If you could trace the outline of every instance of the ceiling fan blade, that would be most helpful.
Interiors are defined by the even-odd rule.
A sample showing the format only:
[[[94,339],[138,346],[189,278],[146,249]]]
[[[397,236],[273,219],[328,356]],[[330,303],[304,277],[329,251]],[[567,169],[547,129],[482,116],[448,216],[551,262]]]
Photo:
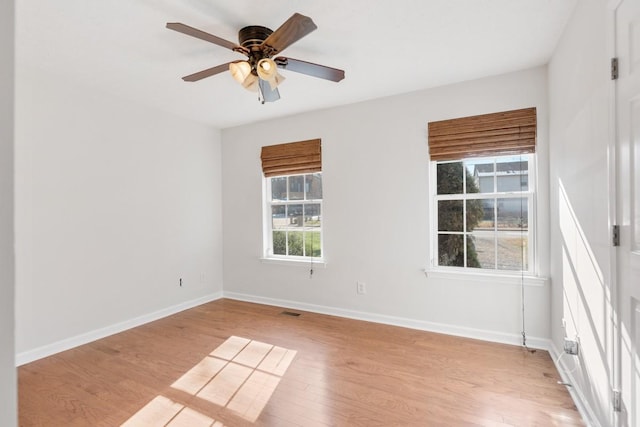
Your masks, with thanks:
[[[198,72],[181,78],[185,81],[194,82],[218,74],[225,71],[229,70],[229,64],[236,61],[234,61],[227,63],[223,64],[207,69]]]
[[[345,72],[342,70],[321,65],[295,59],[283,57],[276,57],[274,60],[279,68],[304,74],[336,82],[341,81],[345,76]]]
[[[265,80],[259,78],[259,87],[263,97],[264,102],[274,102],[280,99],[278,88],[272,89],[269,83]]]
[[[181,23],[167,23],[166,28],[194,37],[198,38],[205,41],[227,48],[231,50],[236,50],[244,51],[244,49],[234,43],[216,36],[195,28],[189,26]]]
[[[316,29],[317,27],[311,18],[297,13],[295,13],[265,40],[262,44],[264,46],[268,46],[273,49],[271,54],[276,54],[302,38]]]

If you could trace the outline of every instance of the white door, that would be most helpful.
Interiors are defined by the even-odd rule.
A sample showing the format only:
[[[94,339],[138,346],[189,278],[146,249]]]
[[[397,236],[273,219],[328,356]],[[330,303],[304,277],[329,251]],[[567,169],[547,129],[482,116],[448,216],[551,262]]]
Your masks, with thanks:
[[[622,0],[616,10],[616,48],[618,60],[619,76],[616,83],[617,151],[617,212],[620,229],[621,244],[617,251],[617,316],[620,345],[620,380],[622,400],[622,410],[619,414],[619,426],[640,427],[640,361],[639,357],[640,335],[640,0]]]

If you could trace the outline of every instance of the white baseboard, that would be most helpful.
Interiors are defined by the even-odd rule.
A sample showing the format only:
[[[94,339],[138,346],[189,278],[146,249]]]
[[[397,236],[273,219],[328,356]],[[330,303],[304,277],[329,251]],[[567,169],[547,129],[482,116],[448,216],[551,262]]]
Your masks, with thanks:
[[[567,388],[584,422],[590,427],[601,427],[601,425],[586,399],[582,390],[573,376],[570,370],[560,356],[560,352],[552,341],[549,341],[549,352],[563,382],[570,384]]]
[[[522,336],[518,334],[510,334],[506,333],[458,326],[412,319],[330,307],[298,302],[223,291],[223,297],[231,299],[312,312],[390,325],[475,339],[518,346],[522,345]],[[550,340],[545,338],[527,337],[527,347],[543,350],[549,350]]]
[[[16,354],[16,366],[20,366],[51,355],[118,333],[174,314],[199,305],[219,299],[223,296],[221,291],[191,300],[131,319],[112,325],[85,333],[27,351]]]

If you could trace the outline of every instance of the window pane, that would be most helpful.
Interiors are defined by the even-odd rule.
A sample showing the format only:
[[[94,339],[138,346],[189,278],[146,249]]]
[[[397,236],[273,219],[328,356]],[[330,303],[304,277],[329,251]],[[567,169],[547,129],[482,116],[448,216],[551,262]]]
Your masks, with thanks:
[[[321,174],[308,174],[310,175],[305,175],[306,189],[307,194],[306,197],[307,200],[315,200],[322,199],[322,183]]]
[[[481,201],[482,205],[483,215],[480,221],[476,226],[475,230],[494,230],[495,224],[495,212],[494,208],[495,204],[495,199],[484,199]]]
[[[286,216],[286,207],[283,205],[272,206],[272,229],[278,229],[286,227],[288,223],[288,220]]]
[[[304,204],[304,227],[321,227],[321,213],[320,204],[314,204]]]
[[[466,200],[466,231],[469,232],[473,231],[480,223],[483,219],[484,215],[484,212],[482,200]]]
[[[495,190],[494,179],[495,181],[495,167],[493,158],[488,159],[478,159],[466,162],[466,166],[469,173],[473,178],[473,182],[476,187],[476,191],[475,191],[467,185],[467,192],[470,193],[474,192],[487,193],[493,193]]]
[[[317,257],[321,257],[321,236],[320,232],[313,231],[315,232],[304,232],[305,244],[305,256],[309,257],[310,256]]]
[[[287,206],[288,225],[294,227],[302,227],[303,223],[303,204],[293,204]]]
[[[462,162],[456,162],[452,163],[443,163],[437,164],[437,194],[462,194],[463,188],[463,169]]]
[[[528,240],[528,235],[517,232],[500,232],[497,239],[498,249],[498,264],[497,268],[501,270],[513,270],[517,271],[524,270],[524,271],[528,270],[528,256],[527,252]]]
[[[286,231],[273,231],[272,237],[273,241],[273,253],[276,255],[286,255]]]
[[[271,184],[272,200],[283,201],[287,199],[287,177],[276,177],[271,179]]]
[[[438,265],[445,266],[457,266],[464,267],[464,257],[463,242],[464,240],[463,235],[438,234]]]
[[[289,186],[289,200],[304,200],[304,176],[291,176],[288,178]]]
[[[478,166],[483,166],[477,164],[477,161],[464,161],[466,177],[466,193],[477,193],[481,192],[480,181],[480,176],[478,172]],[[491,192],[493,189],[491,186]],[[486,190],[482,191],[482,192],[486,192]]]
[[[474,237],[472,235],[468,234],[466,237],[467,252],[466,253],[466,266],[474,268],[480,268],[480,264],[477,256]]]
[[[467,258],[467,266],[490,269],[496,269],[495,258],[495,233],[492,231],[475,230],[468,238],[467,249],[468,253]],[[475,258],[476,264],[474,265],[473,259],[474,257],[473,251],[475,251]]]
[[[288,255],[299,256],[303,256],[303,233],[299,231],[288,232],[288,248],[289,252]]]
[[[528,271],[529,232],[528,225],[530,196],[513,193],[530,192],[529,173],[531,156],[525,155],[465,159],[461,161],[436,163],[436,191],[441,197],[436,197],[437,217],[437,225],[438,265],[447,266],[518,271]],[[458,198],[457,194],[465,194]],[[445,200],[453,198],[458,200]]]
[[[267,250],[267,255],[321,257],[322,253],[322,192],[322,172],[269,178],[270,200],[266,200],[268,209],[271,209],[271,218],[270,229],[272,246]],[[314,200],[318,202],[308,202]]]
[[[528,226],[528,198],[497,198],[497,228],[500,230],[527,230]]]
[[[463,216],[463,200],[440,200],[438,203],[438,231],[464,231]]]
[[[519,157],[514,157],[512,158],[507,158],[497,159],[496,168],[497,166],[497,192],[528,191],[528,160],[523,160]]]

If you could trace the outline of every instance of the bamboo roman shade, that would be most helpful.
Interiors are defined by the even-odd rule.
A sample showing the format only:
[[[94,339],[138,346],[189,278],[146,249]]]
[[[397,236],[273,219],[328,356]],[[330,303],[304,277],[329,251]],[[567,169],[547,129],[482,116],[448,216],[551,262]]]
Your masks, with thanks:
[[[321,149],[321,139],[315,139],[313,140],[303,141],[262,147],[261,155],[262,167],[265,177],[280,175],[302,174],[305,173],[318,172],[322,170]]]
[[[456,160],[469,157],[535,153],[537,123],[536,118],[536,107],[489,114],[446,120],[428,123],[428,130],[429,151],[431,160]]]

